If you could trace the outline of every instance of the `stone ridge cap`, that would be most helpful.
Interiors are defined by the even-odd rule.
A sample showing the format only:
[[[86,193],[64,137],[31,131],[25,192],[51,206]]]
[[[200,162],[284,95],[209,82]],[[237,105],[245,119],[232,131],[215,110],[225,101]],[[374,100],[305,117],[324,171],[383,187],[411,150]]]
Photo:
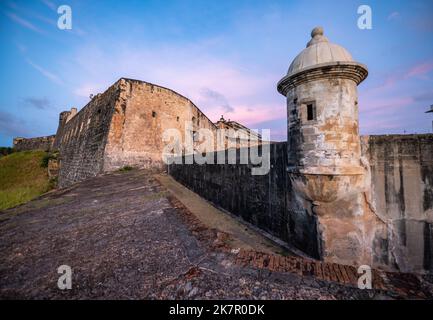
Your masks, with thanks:
[[[32,137],[28,138],[20,136],[14,137],[13,140],[18,139],[23,139],[27,140],[31,139],[35,139],[48,138],[55,137],[55,134],[50,134],[52,135],[45,135],[36,137]]]
[[[231,121],[226,121],[226,124],[233,124],[237,125],[242,128],[240,129],[246,130],[250,132],[252,132],[256,134],[257,136],[261,137],[261,135],[257,132],[256,132],[240,123],[236,121],[230,120]]]
[[[137,82],[147,84],[163,89],[167,90],[185,99],[189,102],[203,114],[210,123],[216,128],[218,128],[217,127],[214,122],[210,120],[204,112],[193,102],[188,98],[172,89],[159,85],[152,83],[147,81],[129,78],[123,77],[121,77],[116,83],[123,79],[123,80]]]
[[[393,138],[398,139],[402,139],[421,138],[432,138],[433,140],[433,133],[421,133],[419,134],[392,134],[372,135],[361,135],[361,137],[364,137],[370,139],[370,138],[375,139],[391,139]]]
[[[333,66],[342,66],[346,65],[351,66],[359,66],[364,68],[367,72],[368,74],[368,67],[364,64],[359,62],[353,61],[333,61],[329,62],[325,62],[306,67],[301,69],[294,73],[289,74],[289,73],[283,78],[289,78],[297,75],[298,74],[305,72],[303,71],[308,71],[313,69],[330,67]]]

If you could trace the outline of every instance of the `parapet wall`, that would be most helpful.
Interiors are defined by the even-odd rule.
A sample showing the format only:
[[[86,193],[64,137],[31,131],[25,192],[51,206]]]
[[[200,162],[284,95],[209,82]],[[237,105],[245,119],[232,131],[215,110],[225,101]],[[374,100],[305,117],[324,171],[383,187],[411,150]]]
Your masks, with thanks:
[[[363,156],[370,161],[372,202],[376,215],[387,225],[388,235],[386,242],[376,247],[375,261],[380,260],[380,265],[396,270],[420,272],[433,272],[433,135],[399,135],[362,137]],[[301,200],[294,190],[287,173],[287,148],[286,143],[271,144],[271,167],[269,174],[261,176],[251,176],[251,165],[173,164],[169,167],[169,174],[183,184],[214,204],[251,223],[311,256],[317,258],[321,257],[321,243],[315,215],[299,205]]]
[[[18,137],[13,140],[13,146],[16,151],[42,150],[47,151],[51,150],[52,146],[55,139],[55,134],[50,136],[39,137],[33,138],[24,138]]]
[[[170,175],[183,184],[217,206],[226,210],[272,235],[312,256],[318,258],[319,252],[315,217],[310,215],[304,210],[297,206],[290,180],[287,177],[286,169],[287,165],[287,146],[285,142],[270,144],[270,169],[267,175],[252,175],[251,170],[254,166],[250,164],[240,164],[239,157],[241,150],[237,150],[237,164],[208,164],[201,165],[195,164],[171,164],[168,169]],[[213,153],[216,160],[218,153]]]

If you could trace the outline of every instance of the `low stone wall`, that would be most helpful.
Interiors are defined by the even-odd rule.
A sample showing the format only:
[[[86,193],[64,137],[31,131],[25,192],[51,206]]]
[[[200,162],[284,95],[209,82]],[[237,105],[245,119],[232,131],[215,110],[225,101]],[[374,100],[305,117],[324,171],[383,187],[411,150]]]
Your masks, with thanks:
[[[32,138],[22,138],[20,137],[14,138],[13,142],[13,146],[16,151],[20,151],[41,150],[47,151],[51,150],[53,143],[55,139],[55,135],[50,135],[52,136],[47,136]]]
[[[171,164],[168,169],[170,175],[189,188],[217,206],[226,210],[291,245],[314,257],[318,257],[316,222],[315,218],[310,216],[301,208],[296,207],[290,182],[286,175],[287,159],[287,143],[270,144],[270,172],[265,175],[252,175],[251,170],[254,166],[250,164],[239,164],[240,150],[237,150],[237,164],[206,164],[202,165],[194,164]],[[219,152],[213,154],[216,160]]]

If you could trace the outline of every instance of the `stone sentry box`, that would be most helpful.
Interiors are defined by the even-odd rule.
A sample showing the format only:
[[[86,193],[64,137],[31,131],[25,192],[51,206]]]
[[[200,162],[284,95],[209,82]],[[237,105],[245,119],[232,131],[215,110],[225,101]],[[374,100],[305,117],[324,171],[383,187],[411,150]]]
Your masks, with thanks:
[[[321,258],[328,261],[355,265],[364,264],[372,265],[376,256],[373,254],[375,243],[383,243],[376,239],[386,237],[384,225],[370,209],[365,196],[368,191],[367,169],[361,158],[361,147],[358,126],[358,104],[357,87],[368,75],[367,67],[354,61],[346,49],[330,42],[324,35],[322,27],[313,28],[307,47],[293,60],[286,75],[278,84],[278,91],[287,98],[288,130],[288,164],[287,173],[294,192],[293,203],[297,203],[305,209],[306,215],[317,217],[317,233],[320,237],[319,246],[319,254]]]

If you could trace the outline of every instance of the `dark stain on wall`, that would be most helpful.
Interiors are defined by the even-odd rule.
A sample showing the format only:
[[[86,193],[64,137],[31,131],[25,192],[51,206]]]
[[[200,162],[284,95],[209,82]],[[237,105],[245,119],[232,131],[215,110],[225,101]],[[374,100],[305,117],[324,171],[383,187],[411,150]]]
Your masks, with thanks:
[[[423,181],[425,181],[426,186],[431,186],[425,188],[423,198],[423,207],[424,211],[431,210],[433,210],[433,167],[431,166],[423,165],[421,168],[421,172]]]
[[[433,225],[425,222],[424,227],[424,269],[428,271],[433,271]]]

